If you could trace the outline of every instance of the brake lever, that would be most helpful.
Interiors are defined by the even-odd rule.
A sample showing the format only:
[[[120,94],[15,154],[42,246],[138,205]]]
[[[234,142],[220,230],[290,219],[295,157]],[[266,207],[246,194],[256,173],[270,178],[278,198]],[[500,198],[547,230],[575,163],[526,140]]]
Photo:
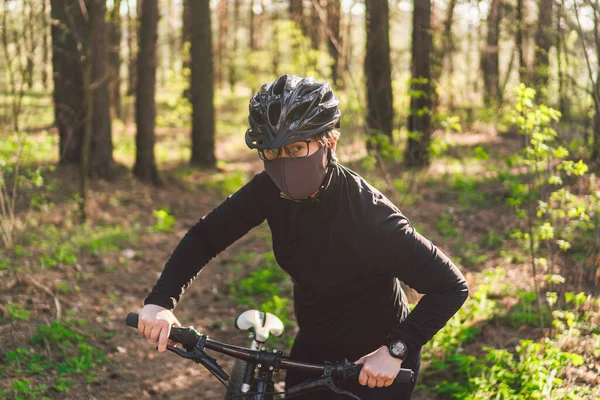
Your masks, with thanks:
[[[362,400],[358,396],[352,393],[342,389],[336,386],[331,376],[327,376],[319,379],[307,382],[301,383],[293,387],[286,391],[285,398],[290,398],[298,395],[317,390],[330,390],[338,394],[346,395],[357,400]]]
[[[185,351],[179,348],[167,344],[167,349],[183,358],[189,359],[193,361],[202,365],[220,378],[226,381],[229,380],[229,376],[221,367],[218,363],[217,360],[209,356],[203,351],[197,348],[190,352]]]
[[[361,398],[357,396],[357,395],[350,392],[342,389],[338,387],[334,384],[331,384],[333,385],[329,387],[330,390],[338,394],[345,395],[346,395],[353,398],[357,400],[361,400]]]

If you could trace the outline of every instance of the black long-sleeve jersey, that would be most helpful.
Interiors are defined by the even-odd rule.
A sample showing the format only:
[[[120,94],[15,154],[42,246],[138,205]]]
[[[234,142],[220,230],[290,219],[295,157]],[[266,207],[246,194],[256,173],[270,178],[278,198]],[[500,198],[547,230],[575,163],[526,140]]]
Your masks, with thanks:
[[[284,197],[265,171],[261,172],[192,227],[180,242],[168,261],[160,278],[144,303],[174,309],[181,296],[207,262],[254,227],[266,220],[271,230],[274,253],[278,264],[292,277],[294,284],[294,306],[298,324],[305,338],[337,348],[338,352],[349,358],[360,357],[384,344],[389,336],[403,340],[411,348],[418,348],[433,337],[462,305],[468,296],[468,288],[464,277],[448,257],[428,240],[415,231],[400,210],[356,173],[339,164],[333,163],[329,186],[313,201],[293,201]],[[399,284],[398,279],[424,295],[412,312],[408,313],[408,305]]]

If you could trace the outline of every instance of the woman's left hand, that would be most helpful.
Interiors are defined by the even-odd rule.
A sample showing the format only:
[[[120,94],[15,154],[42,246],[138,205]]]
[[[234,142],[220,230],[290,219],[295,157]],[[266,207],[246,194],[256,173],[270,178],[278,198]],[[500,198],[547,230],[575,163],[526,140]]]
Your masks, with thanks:
[[[378,387],[386,387],[391,385],[399,372],[402,362],[402,360],[392,357],[386,347],[382,346],[377,350],[360,358],[355,363],[364,365],[359,376],[359,383],[364,386],[367,385],[371,388]]]

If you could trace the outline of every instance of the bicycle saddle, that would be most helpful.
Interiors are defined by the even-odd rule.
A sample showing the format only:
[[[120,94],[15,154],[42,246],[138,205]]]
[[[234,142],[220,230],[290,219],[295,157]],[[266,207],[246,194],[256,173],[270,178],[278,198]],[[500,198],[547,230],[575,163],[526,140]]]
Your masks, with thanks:
[[[235,328],[242,330],[251,330],[254,332],[256,341],[261,342],[265,342],[271,334],[275,336],[280,336],[284,330],[283,322],[276,316],[270,313],[257,310],[247,310],[240,314],[235,321]]]

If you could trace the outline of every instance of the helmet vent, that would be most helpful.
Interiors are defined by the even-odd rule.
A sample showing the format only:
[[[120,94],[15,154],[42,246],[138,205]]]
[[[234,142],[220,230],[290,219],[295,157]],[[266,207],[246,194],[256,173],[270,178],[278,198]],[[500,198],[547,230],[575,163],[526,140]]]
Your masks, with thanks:
[[[271,92],[275,95],[280,95],[283,93],[285,86],[287,78],[287,74],[278,79],[274,86]]]
[[[333,95],[333,93],[332,91],[328,91],[323,97],[321,100],[321,103],[325,103],[332,99]]]
[[[310,106],[311,104],[310,102],[306,102],[299,105],[293,109],[289,116],[295,119],[299,119],[302,118]]]
[[[269,121],[272,126],[276,126],[278,124],[281,112],[281,103],[277,102],[269,105],[268,111],[268,115]]]
[[[263,124],[264,122],[263,117],[259,110],[253,109],[251,109],[250,114],[251,116],[257,124]]]

